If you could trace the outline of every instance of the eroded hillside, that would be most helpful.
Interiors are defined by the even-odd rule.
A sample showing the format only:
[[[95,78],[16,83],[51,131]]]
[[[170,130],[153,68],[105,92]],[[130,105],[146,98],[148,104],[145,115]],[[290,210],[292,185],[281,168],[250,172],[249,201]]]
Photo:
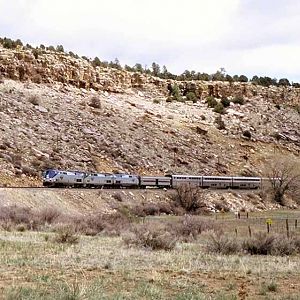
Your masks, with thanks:
[[[29,50],[9,50],[0,48],[0,69],[3,79],[0,85],[0,150],[1,184],[12,184],[12,177],[17,184],[24,184],[27,179],[24,175],[36,175],[45,168],[50,167],[111,172],[120,171],[143,174],[185,173],[202,174],[261,174],[267,158],[274,154],[283,153],[287,155],[299,157],[300,143],[300,114],[292,107],[300,103],[300,90],[289,87],[274,87],[266,88],[249,83],[233,84],[218,82],[177,82],[183,95],[192,90],[198,97],[197,103],[187,102],[167,101],[170,87],[174,82],[140,74],[111,69],[95,68],[85,60],[73,58],[64,54],[47,51],[40,53],[36,59]],[[205,100],[208,95],[218,97],[244,96],[245,104],[231,103],[222,116],[208,107]],[[220,125],[220,117],[224,123]]]

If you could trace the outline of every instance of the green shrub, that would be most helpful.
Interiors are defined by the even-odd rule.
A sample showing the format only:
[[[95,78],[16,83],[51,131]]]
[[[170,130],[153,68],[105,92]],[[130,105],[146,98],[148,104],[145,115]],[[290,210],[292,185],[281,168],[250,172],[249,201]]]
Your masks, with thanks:
[[[222,114],[224,113],[224,108],[223,104],[219,102],[219,104],[218,102],[216,106],[215,106],[213,111],[217,113]]]
[[[217,129],[222,130],[226,129],[225,124],[225,122],[223,120],[221,115],[218,115],[215,119],[215,121],[214,121],[217,125]]]
[[[188,92],[186,96],[186,99],[189,101],[193,101],[191,102],[196,103],[198,99],[197,98],[196,94],[193,92]]]
[[[11,49],[15,49],[17,46],[16,42],[8,38],[4,38],[2,43],[4,48]]]
[[[153,99],[153,103],[155,104],[159,104],[160,102],[160,100],[158,99]]]
[[[246,102],[245,101],[243,96],[237,96],[233,98],[232,101],[233,103],[242,105]]]
[[[60,52],[64,52],[64,47],[61,45],[57,45],[56,47],[56,51]]]
[[[224,107],[229,107],[230,105],[230,100],[226,97],[222,97],[221,102]]]
[[[208,105],[208,107],[213,108],[217,105],[218,102],[217,101],[213,96],[209,96],[206,98],[206,102]]]
[[[177,84],[173,84],[175,85],[172,85],[171,90],[171,94],[174,100],[178,101],[182,101],[182,97],[180,91],[180,90]]]
[[[32,53],[35,58],[35,59],[39,59],[38,58],[41,53],[39,49],[34,49],[33,48]]]
[[[54,46],[51,45],[45,48],[50,51],[55,51],[55,50]]]

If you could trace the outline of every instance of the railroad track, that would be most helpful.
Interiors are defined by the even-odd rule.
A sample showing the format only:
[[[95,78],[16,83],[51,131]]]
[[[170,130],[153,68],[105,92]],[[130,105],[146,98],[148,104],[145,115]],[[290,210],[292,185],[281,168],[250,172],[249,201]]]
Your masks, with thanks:
[[[158,191],[175,190],[172,188],[165,189],[161,188],[149,188],[143,189],[133,188],[135,189],[129,188],[120,188],[116,189],[110,188],[85,188],[63,187],[55,187],[57,188],[52,187],[52,188],[40,186],[32,187],[22,187],[12,186],[6,187],[0,186],[0,190],[4,190],[6,189],[11,190],[15,189],[24,190],[37,190],[58,191],[70,191],[74,190],[79,191],[102,191],[109,192],[132,191],[130,192],[137,191]],[[226,193],[232,192],[239,193],[248,193],[250,192],[257,193],[261,190],[259,189],[215,189],[210,188],[206,189],[203,189],[203,191],[211,192]]]

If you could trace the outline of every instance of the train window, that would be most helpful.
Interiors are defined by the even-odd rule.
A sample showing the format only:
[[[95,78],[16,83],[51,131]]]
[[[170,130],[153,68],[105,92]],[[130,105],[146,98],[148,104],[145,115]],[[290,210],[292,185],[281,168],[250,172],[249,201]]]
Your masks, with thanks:
[[[107,180],[106,183],[111,183],[111,180]]]
[[[77,179],[76,182],[82,182],[82,179]]]

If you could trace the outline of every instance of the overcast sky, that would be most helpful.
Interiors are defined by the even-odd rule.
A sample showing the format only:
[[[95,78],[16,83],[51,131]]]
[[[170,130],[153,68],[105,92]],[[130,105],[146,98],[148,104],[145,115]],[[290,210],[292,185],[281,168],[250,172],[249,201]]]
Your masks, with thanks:
[[[279,78],[285,77],[293,81],[300,82],[300,0],[129,0],[0,0],[0,37],[20,38],[25,44],[40,45],[55,45],[62,44],[66,50],[90,57],[98,56],[102,60],[113,60],[117,57],[122,64],[133,65],[137,62],[150,66],[153,61],[166,66],[170,72],[180,74],[186,69],[212,73],[222,67],[231,75],[238,74],[267,76]]]

